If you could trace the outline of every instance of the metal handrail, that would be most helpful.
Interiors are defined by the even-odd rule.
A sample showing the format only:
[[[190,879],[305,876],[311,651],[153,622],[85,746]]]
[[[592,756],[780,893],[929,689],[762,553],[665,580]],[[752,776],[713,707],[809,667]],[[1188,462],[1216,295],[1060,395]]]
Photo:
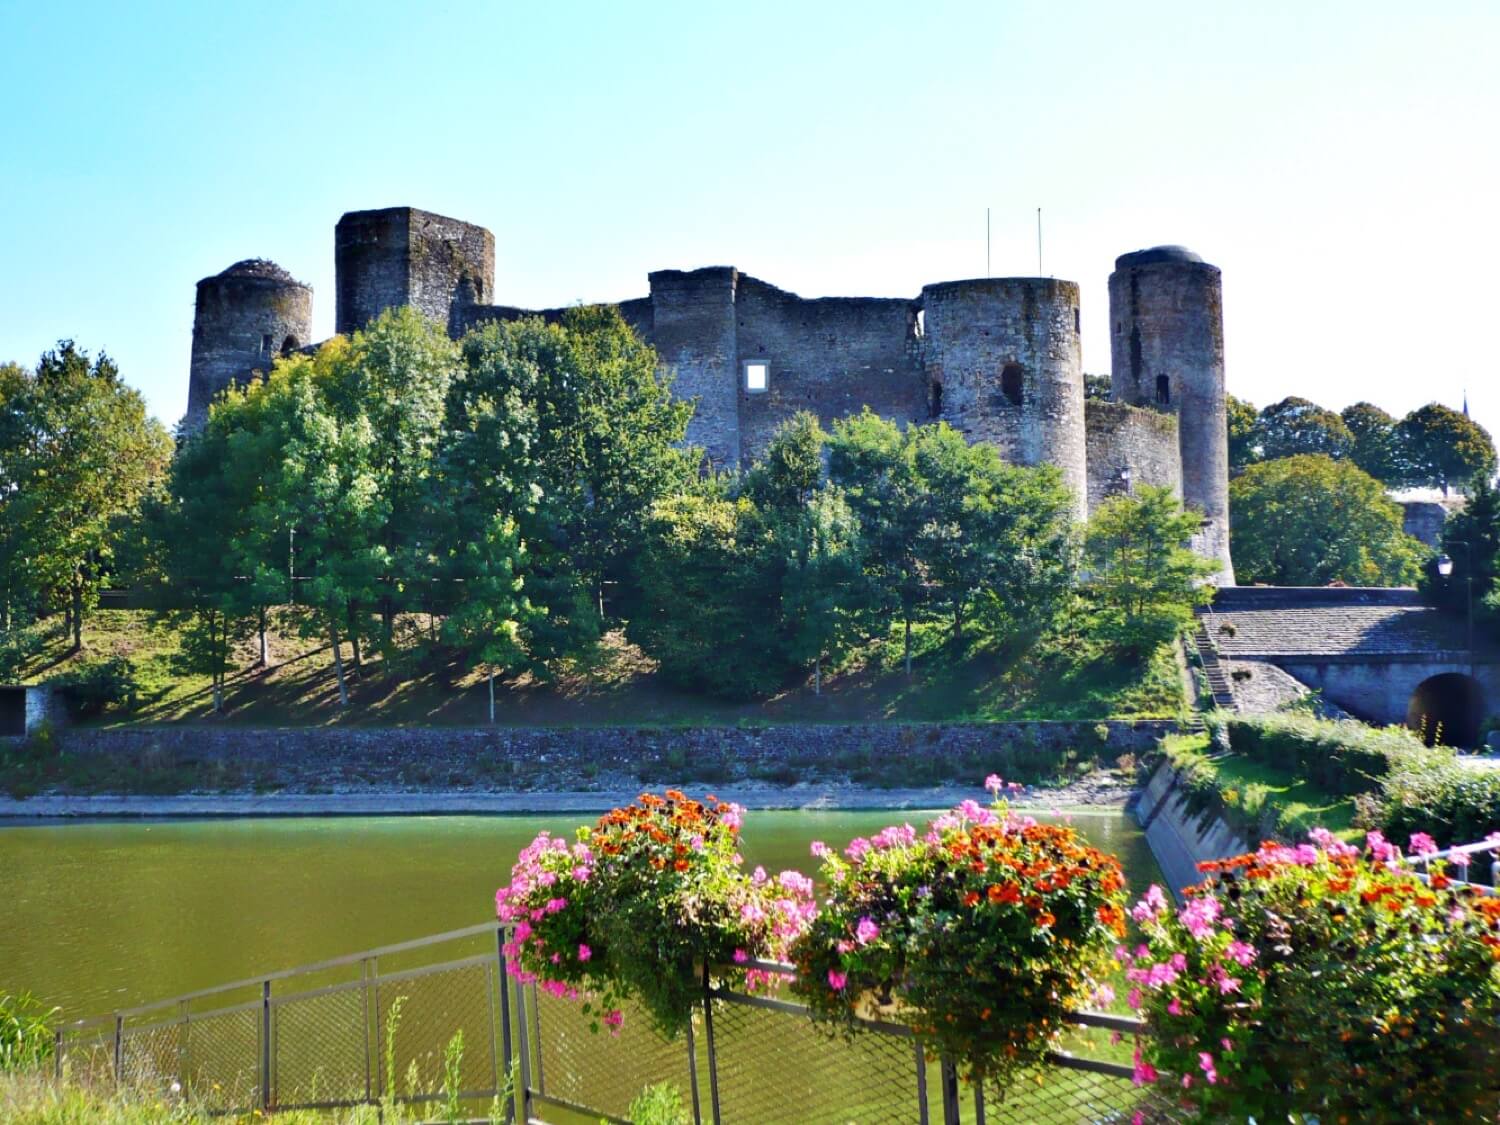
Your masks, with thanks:
[[[499,921],[492,921],[434,935],[378,947],[326,960],[266,973],[128,1008],[119,1009],[109,1014],[90,1017],[60,1025],[60,1030],[75,1030],[118,1018],[130,1018],[169,1006],[192,1001],[230,991],[264,985],[291,977],[359,963],[363,961],[483,934],[498,933],[503,926]]]

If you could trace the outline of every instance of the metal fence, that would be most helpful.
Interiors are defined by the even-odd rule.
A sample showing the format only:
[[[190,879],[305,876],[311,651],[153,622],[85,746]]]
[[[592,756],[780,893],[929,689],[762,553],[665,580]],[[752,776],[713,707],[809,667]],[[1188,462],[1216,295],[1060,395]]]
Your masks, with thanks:
[[[595,1032],[581,1005],[514,982],[499,951],[505,930],[486,924],[241,981],[62,1027],[57,1036],[57,1065],[73,1073],[163,1089],[172,1086],[208,1110],[224,1112],[353,1106],[389,1096],[410,1104],[442,1098],[443,1054],[456,1032],[464,1033],[458,1093],[468,1107],[495,1108],[513,1073],[514,1099],[497,1107],[507,1121],[518,1108],[525,1122],[626,1121],[631,1101],[647,1086],[668,1082],[680,1090],[695,1123],[945,1123],[1023,1122],[1029,1125],[1127,1122],[1139,1110],[1151,1121],[1187,1120],[1132,1085],[1127,1045],[1111,1045],[1110,1036],[1140,1034],[1138,1020],[1089,1012],[1074,1016],[1067,1052],[1055,1052],[1044,1067],[1003,1090],[962,1085],[952,1064],[929,1058],[908,1027],[866,1021],[855,1035],[836,1036],[812,1024],[804,1007],[784,998],[781,986],[756,994],[729,990],[706,978],[703,1000],[684,1036],[672,1042],[655,1035],[643,1013],[627,1009],[622,1027]],[[789,966],[751,962],[750,966],[791,979]]]

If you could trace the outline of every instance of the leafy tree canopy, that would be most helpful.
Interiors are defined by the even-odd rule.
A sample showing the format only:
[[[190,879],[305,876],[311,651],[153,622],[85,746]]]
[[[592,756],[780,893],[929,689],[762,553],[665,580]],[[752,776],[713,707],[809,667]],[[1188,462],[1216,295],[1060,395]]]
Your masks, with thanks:
[[[1398,440],[1396,420],[1382,409],[1368,402],[1358,402],[1344,409],[1340,415],[1353,439],[1349,458],[1365,472],[1388,485],[1397,485],[1403,481],[1406,471],[1403,463],[1401,444]]]
[[[1484,428],[1463,414],[1437,403],[1431,403],[1407,415],[1399,424],[1397,429],[1408,483],[1442,488],[1446,493],[1451,487],[1466,488],[1478,477],[1493,477],[1496,470],[1496,451],[1491,437]]]
[[[1353,439],[1343,419],[1338,415],[1306,399],[1292,396],[1264,408],[1257,419],[1255,437],[1260,459],[1269,460],[1305,454],[1323,455],[1336,459],[1348,456],[1353,446]]]
[[[1407,585],[1416,580],[1425,548],[1404,533],[1401,507],[1388,499],[1381,483],[1351,463],[1317,455],[1300,455],[1255,465],[1230,483],[1231,539],[1237,577],[1241,582],[1299,586],[1324,585],[1337,582],[1352,585]]]

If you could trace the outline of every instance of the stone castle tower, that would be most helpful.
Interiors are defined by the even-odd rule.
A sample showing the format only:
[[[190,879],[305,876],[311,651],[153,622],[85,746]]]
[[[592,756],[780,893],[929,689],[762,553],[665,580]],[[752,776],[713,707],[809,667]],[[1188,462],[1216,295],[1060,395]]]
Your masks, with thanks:
[[[826,423],[866,407],[901,423],[943,419],[975,441],[993,442],[1015,464],[1055,464],[1073,491],[1079,517],[1106,498],[1144,483],[1169,487],[1205,517],[1195,548],[1220,564],[1220,584],[1233,583],[1228,551],[1227,440],[1219,270],[1180,247],[1159,247],[1121,256],[1109,281],[1112,340],[1111,402],[1085,398],[1081,361],[1081,310],[1078,284],[1049,278],[986,278],[927,284],[916,298],[802,298],[727,266],[651,272],[648,296],[619,303],[620,313],[674,374],[673,393],[697,400],[688,436],[717,464],[735,466],[753,461],[780,423],[799,410],[814,410]],[[355,331],[388,307],[411,304],[458,336],[484,321],[536,315],[556,320],[565,310],[496,305],[494,238],[485,228],[408,207],[346,213],[336,226],[336,328],[341,334]],[[199,283],[186,429],[201,425],[214,394],[308,342],[312,292],[271,263],[250,259]]]

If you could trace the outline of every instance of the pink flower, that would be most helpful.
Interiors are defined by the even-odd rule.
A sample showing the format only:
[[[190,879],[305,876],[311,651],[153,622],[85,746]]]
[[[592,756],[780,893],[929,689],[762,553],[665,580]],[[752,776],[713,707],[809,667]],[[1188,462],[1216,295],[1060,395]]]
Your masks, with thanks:
[[[1226,949],[1226,956],[1243,967],[1250,965],[1256,956],[1256,950],[1248,944],[1235,940],[1230,943]]]
[[[878,937],[880,931],[878,925],[867,916],[860,919],[855,929],[855,937],[860,945],[867,945]]]
[[[1137,1110],[1133,1115],[1131,1121],[1131,1125],[1144,1125],[1145,1120],[1143,1111]]]
[[[732,830],[737,830],[742,826],[744,809],[739,804],[730,804],[729,809],[720,816],[721,823]]]
[[[847,984],[847,974],[839,971],[829,970],[827,977],[828,984],[833,991],[843,991]]]
[[[586,962],[590,960],[592,956],[591,948],[586,944],[580,943],[578,947],[578,960],[581,962]]]
[[[985,779],[984,784],[985,788],[998,797],[999,793],[1004,786],[1003,780],[998,774],[991,773]]]
[[[1174,997],[1169,1003],[1167,1007],[1168,1013],[1175,1016],[1180,1016],[1184,1013],[1179,998]]]
[[[1435,854],[1440,850],[1434,838],[1429,834],[1422,832],[1411,834],[1409,841],[1409,849],[1412,854],[1419,856],[1427,856]]]
[[[1136,987],[1131,989],[1127,997],[1127,1004],[1134,1010],[1139,1010],[1142,1003],[1142,992],[1140,988]]]
[[[745,950],[736,948],[733,952],[733,961],[741,965],[749,960],[749,956]]]
[[[573,876],[575,880],[581,883],[587,883],[591,874],[590,868],[586,866],[581,865],[573,869]]]
[[[1101,1007],[1107,1007],[1115,1002],[1116,996],[1115,990],[1109,984],[1101,984],[1096,990],[1094,996],[1094,1002]]]
[[[1240,991],[1241,982],[1239,979],[1230,977],[1226,975],[1221,975],[1218,980],[1218,987],[1221,994],[1228,994]]]
[[[825,859],[832,855],[832,851],[827,844],[819,840],[814,840],[810,846],[810,851],[813,856],[820,859]]]
[[[1134,1052],[1134,1067],[1133,1080],[1136,1085],[1147,1085],[1155,1082],[1158,1077],[1158,1072],[1149,1062],[1145,1061],[1138,1045]]]
[[[1206,1080],[1211,1084],[1215,1084],[1217,1080],[1217,1074],[1215,1069],[1213,1056],[1207,1052],[1199,1052],[1199,1064],[1205,1075]]]
[[[1143,923],[1153,920],[1161,915],[1167,908],[1167,904],[1162,888],[1158,885],[1152,884],[1143,897],[1135,906],[1130,913],[1137,922]]]
[[[862,837],[857,837],[849,843],[845,850],[845,855],[852,861],[858,863],[870,849],[870,841]]]
[[[615,1009],[606,1013],[603,1018],[606,1025],[616,1032],[623,1025],[623,1014],[621,1010]]]

